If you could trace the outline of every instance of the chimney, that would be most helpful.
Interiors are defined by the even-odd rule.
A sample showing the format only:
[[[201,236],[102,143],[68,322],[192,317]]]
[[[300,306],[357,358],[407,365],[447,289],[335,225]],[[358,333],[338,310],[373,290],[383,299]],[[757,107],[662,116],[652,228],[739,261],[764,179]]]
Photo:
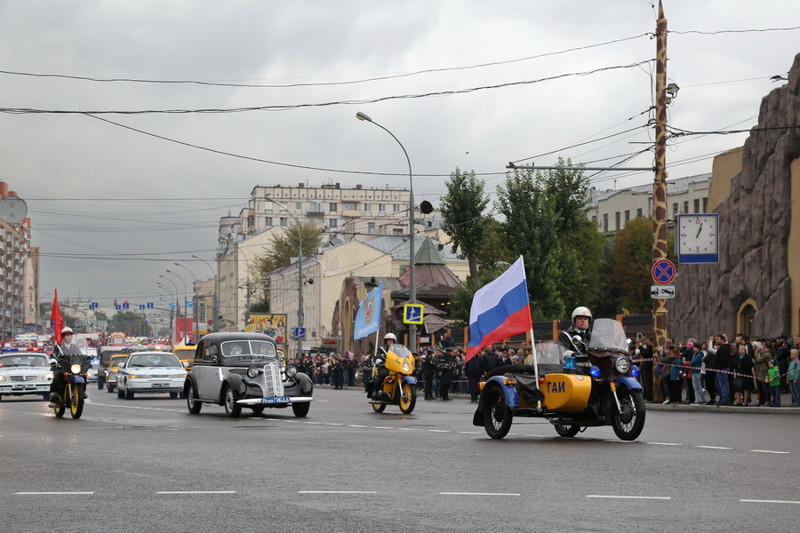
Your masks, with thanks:
[[[304,188],[304,182],[303,184],[302,182],[298,184],[299,189],[300,188]]]
[[[8,185],[5,181],[0,181],[0,198],[7,196],[8,196]]]
[[[357,190],[361,190],[362,189],[362,185],[361,184],[357,184],[356,187]]]

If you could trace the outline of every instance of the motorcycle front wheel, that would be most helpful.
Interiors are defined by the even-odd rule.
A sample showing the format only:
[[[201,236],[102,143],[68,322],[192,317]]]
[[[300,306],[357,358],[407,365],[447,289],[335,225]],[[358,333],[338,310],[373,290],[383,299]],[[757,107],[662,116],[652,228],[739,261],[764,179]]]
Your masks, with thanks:
[[[70,412],[73,419],[78,419],[81,417],[84,406],[84,401],[81,384],[76,383],[69,384],[70,392]]]
[[[511,409],[505,402],[504,396],[499,386],[495,385],[490,387],[482,393],[487,396],[481,399],[484,406],[484,424],[487,434],[494,439],[502,439],[508,434],[513,420],[513,414]]]
[[[414,410],[417,394],[416,387],[406,383],[402,383],[400,389],[399,407],[403,414],[409,414]]]
[[[644,427],[646,410],[645,403],[642,392],[643,391],[637,390],[622,392],[618,390],[621,411],[615,413],[612,422],[613,430],[619,439],[629,441],[634,440],[639,437]]]

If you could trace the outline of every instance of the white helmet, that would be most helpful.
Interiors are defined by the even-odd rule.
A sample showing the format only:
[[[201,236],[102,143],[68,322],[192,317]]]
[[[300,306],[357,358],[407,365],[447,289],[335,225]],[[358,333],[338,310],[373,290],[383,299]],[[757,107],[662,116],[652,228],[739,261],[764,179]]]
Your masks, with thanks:
[[[64,327],[61,331],[61,335],[71,335],[73,334],[73,330],[69,327]]]
[[[384,341],[391,340],[395,342],[397,342],[397,338],[396,338],[395,334],[391,333],[387,333],[384,337]]]
[[[583,306],[579,306],[574,309],[572,313],[572,319],[573,323],[576,317],[586,317],[592,320],[592,316],[591,312],[588,308]]]

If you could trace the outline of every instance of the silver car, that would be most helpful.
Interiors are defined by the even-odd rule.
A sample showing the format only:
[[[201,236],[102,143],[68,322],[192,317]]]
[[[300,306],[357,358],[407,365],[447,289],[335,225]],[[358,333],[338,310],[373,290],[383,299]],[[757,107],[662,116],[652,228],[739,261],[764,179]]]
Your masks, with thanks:
[[[29,352],[0,354],[0,399],[4,395],[41,395],[45,401],[50,399],[50,388],[53,378],[47,356],[41,353]]]
[[[172,399],[177,398],[181,395],[187,373],[179,359],[173,353],[150,351],[132,353],[116,372],[118,392],[118,398],[134,399],[134,394],[141,393],[168,393]]]

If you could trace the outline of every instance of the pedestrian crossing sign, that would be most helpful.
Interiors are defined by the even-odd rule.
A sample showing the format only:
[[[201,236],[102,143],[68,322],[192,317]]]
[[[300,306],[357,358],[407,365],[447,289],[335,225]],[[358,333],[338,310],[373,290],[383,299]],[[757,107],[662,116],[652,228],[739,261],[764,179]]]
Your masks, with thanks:
[[[404,304],[403,309],[403,323],[408,324],[423,324],[424,312],[424,304]]]

